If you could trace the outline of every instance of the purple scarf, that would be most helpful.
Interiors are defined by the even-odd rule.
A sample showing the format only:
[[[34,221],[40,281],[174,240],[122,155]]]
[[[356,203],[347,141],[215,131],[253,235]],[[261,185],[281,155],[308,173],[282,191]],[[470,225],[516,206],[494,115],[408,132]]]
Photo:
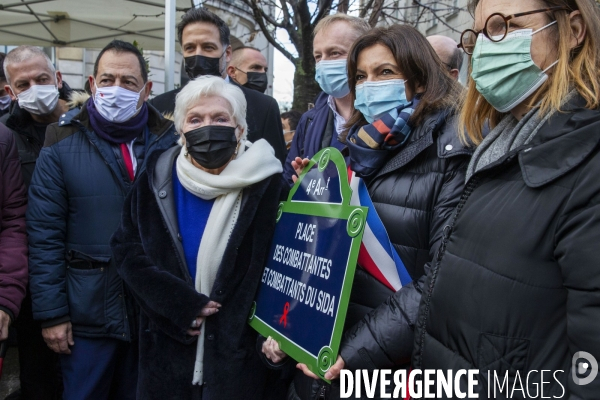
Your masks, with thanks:
[[[90,124],[93,130],[98,136],[107,141],[115,144],[128,143],[138,137],[148,122],[148,108],[146,102],[143,103],[141,109],[134,117],[127,121],[122,123],[110,122],[100,115],[96,108],[92,98],[87,101],[87,109],[90,119]]]

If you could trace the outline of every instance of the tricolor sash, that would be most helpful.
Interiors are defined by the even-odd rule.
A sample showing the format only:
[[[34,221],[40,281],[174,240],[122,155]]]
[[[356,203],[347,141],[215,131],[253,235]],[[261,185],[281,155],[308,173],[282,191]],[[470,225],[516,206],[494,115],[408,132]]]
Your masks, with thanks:
[[[389,288],[396,291],[413,281],[407,271],[405,266],[391,242],[384,226],[376,211],[364,181],[348,168],[348,174],[352,191],[351,205],[369,207],[366,220],[366,224],[358,257],[358,264],[379,281]]]

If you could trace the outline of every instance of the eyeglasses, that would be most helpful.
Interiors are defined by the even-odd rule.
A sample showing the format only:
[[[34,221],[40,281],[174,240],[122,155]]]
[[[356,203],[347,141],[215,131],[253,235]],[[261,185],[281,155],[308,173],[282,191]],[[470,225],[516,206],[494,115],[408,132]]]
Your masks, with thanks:
[[[561,10],[568,11],[568,8],[560,6],[559,6],[535,10],[527,12],[519,13],[506,16],[501,13],[496,13],[492,14],[488,17],[482,30],[476,31],[472,29],[468,29],[462,32],[461,36],[460,43],[457,47],[463,49],[468,55],[472,55],[478,35],[482,33],[489,39],[494,42],[500,42],[505,38],[510,28],[510,21],[511,19],[527,15],[551,11],[557,11]]]

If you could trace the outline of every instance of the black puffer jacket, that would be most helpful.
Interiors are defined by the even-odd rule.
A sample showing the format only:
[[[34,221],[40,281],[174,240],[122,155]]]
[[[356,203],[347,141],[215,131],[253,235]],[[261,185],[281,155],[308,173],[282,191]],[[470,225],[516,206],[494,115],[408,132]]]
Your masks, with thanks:
[[[471,150],[462,145],[457,137],[455,119],[443,111],[428,116],[412,133],[408,143],[386,164],[368,184],[369,192],[390,239],[413,279],[417,280],[424,275],[424,265],[432,259],[441,239],[443,226],[447,224],[463,189],[465,172],[471,155]],[[356,272],[345,326],[350,333],[367,313],[378,307],[394,293],[359,267]],[[332,387],[297,374],[292,389],[297,393],[291,393],[290,399],[317,399],[323,392],[328,399],[339,398],[339,381],[335,381]],[[363,337],[348,333],[342,343],[341,355],[346,362],[364,365],[368,369],[373,363],[362,349],[372,347],[376,342],[362,343]],[[416,315],[421,293],[411,284],[400,290],[412,293],[404,307],[407,314]],[[408,344],[408,358],[400,361],[407,363],[412,349],[412,330],[408,329],[406,334],[411,340]]]
[[[523,386],[533,398],[541,383],[541,370],[551,370],[543,376],[543,396],[567,399],[598,399],[600,395],[600,376],[587,385],[575,385],[572,376],[572,359],[577,351],[585,351],[600,361],[600,274],[598,248],[600,241],[600,111],[584,109],[585,102],[578,97],[568,103],[565,113],[557,113],[545,123],[530,143],[515,149],[471,176],[457,210],[458,215],[446,230],[447,236],[428,276],[418,318],[413,367],[443,370],[479,369],[477,392],[480,398],[487,398],[488,371],[495,372],[501,382],[507,373],[507,388]],[[498,398],[510,398],[505,391]]]

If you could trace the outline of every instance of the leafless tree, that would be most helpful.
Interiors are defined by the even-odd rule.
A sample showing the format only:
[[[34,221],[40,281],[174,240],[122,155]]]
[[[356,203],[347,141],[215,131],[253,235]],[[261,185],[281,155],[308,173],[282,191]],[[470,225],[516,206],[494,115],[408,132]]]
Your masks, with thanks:
[[[315,64],[312,45],[314,28],[321,19],[333,12],[349,13],[367,19],[370,25],[401,23],[416,26],[420,24],[430,23],[434,19],[439,21],[453,31],[456,31],[444,20],[447,16],[464,10],[448,5],[449,0],[428,1],[423,0],[239,0],[253,16],[259,30],[273,46],[295,65],[293,109],[306,110],[308,103],[313,102],[320,89],[314,79],[315,71]],[[276,32],[281,29],[286,32],[293,49],[278,38]]]

